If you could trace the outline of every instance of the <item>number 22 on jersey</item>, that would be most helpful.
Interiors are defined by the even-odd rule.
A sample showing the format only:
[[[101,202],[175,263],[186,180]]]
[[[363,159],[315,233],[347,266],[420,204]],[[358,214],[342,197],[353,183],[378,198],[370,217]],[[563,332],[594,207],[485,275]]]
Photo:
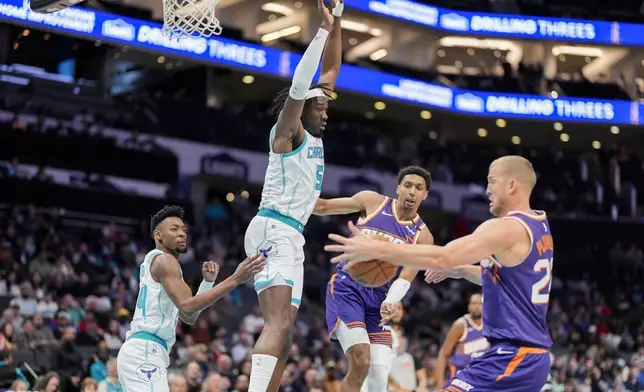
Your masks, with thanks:
[[[553,258],[538,259],[534,266],[534,272],[538,274],[545,273],[542,278],[537,281],[532,287],[532,292],[531,299],[532,303],[537,305],[548,304],[552,281]]]

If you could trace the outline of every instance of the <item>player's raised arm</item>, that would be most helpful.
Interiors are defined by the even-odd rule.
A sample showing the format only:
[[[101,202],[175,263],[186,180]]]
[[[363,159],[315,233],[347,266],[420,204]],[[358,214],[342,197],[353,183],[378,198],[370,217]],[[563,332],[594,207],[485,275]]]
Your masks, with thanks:
[[[177,260],[168,254],[158,255],[151,265],[151,273],[153,277],[161,283],[168,296],[179,310],[182,314],[191,315],[204,309],[214,303],[237,286],[247,280],[252,276],[263,269],[265,265],[265,259],[260,255],[256,255],[248,258],[242,262],[231,276],[211,289],[198,294],[193,297],[190,287],[182,280],[180,266]]]
[[[350,268],[354,263],[376,259],[388,261],[398,265],[423,269],[446,270],[462,265],[468,265],[476,263],[492,255],[502,253],[509,249],[516,244],[524,242],[529,239],[528,233],[516,219],[499,219],[495,218],[487,221],[477,228],[474,233],[452,241],[445,246],[425,245],[395,245],[371,239],[361,233],[353,224],[349,222],[349,226],[354,236],[347,238],[331,233],[328,237],[339,244],[325,246],[325,250],[333,252],[341,252],[342,254],[333,258],[331,262],[338,262],[342,260],[349,260],[345,268]]]
[[[335,19],[335,21],[323,54],[321,62],[321,72],[319,82],[326,85],[325,88],[329,89],[329,92],[333,91],[342,63],[342,47],[341,24],[341,18],[344,7],[344,0],[331,0],[332,13]]]
[[[440,389],[445,383],[445,376],[447,365],[456,345],[465,332],[465,324],[464,319],[460,318],[452,324],[442,345],[438,355],[436,369],[437,385]]]
[[[372,191],[361,191],[350,197],[329,199],[318,199],[314,208],[313,214],[322,216],[323,215],[342,215],[360,212],[364,216],[381,204],[385,197],[384,196]]]
[[[274,153],[282,154],[290,152],[303,141],[303,131],[300,120],[306,99],[321,58],[329,33],[333,29],[334,18],[324,4],[322,0],[318,0],[318,7],[322,20],[321,27],[302,57],[294,72],[292,83],[286,99],[278,117],[272,147]]]

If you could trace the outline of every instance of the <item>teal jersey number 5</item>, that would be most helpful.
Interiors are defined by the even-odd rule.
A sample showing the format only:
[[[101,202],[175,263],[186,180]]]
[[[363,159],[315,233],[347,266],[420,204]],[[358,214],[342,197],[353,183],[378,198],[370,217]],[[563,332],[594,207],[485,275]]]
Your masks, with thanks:
[[[316,169],[316,177],[315,188],[317,191],[321,191],[323,179],[324,169],[324,165],[317,164]]]

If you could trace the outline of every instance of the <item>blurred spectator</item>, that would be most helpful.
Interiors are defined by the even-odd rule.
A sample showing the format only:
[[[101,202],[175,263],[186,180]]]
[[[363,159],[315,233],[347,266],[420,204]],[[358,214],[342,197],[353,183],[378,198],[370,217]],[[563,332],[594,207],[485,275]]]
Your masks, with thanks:
[[[66,382],[66,387],[70,387],[74,388],[79,386],[80,382],[80,378],[83,372],[82,360],[82,356],[75,343],[76,335],[74,331],[70,329],[66,329],[63,333],[60,344],[57,363],[59,372],[63,377],[62,381]]]
[[[51,329],[45,325],[43,317],[40,313],[36,313],[34,316],[32,321],[33,325],[33,334],[40,345],[56,345],[57,343],[56,339],[55,339]]]
[[[186,378],[182,375],[175,375],[169,382],[169,391],[172,392],[189,392],[189,389],[188,384]]]
[[[18,333],[15,338],[15,343],[18,349],[34,349],[38,347],[40,342],[39,342],[34,330],[33,320],[29,318],[23,319],[21,332]]]
[[[48,292],[45,292],[41,300],[38,304],[37,308],[37,312],[41,314],[43,318],[49,319],[53,319],[58,310],[58,304],[54,302],[52,298],[52,294]]]
[[[38,302],[34,295],[32,283],[28,282],[23,282],[20,286],[20,296],[17,300],[17,305],[20,310],[20,315],[24,317],[32,317],[36,312]]]
[[[106,344],[107,348],[112,349],[110,350],[115,350],[119,349],[123,342],[123,340],[121,337],[120,325],[116,319],[110,319],[108,326],[108,330],[103,334]]]
[[[119,382],[118,377],[117,366],[116,359],[110,359],[107,363],[107,377],[103,380],[99,382],[97,392],[122,392],[122,387]]]
[[[61,380],[57,372],[50,371],[43,376],[39,378],[34,386],[34,391],[41,392],[58,392],[60,388]]]
[[[83,392],[97,392],[98,388],[98,383],[93,379],[89,377],[87,377],[81,382],[80,391]]]

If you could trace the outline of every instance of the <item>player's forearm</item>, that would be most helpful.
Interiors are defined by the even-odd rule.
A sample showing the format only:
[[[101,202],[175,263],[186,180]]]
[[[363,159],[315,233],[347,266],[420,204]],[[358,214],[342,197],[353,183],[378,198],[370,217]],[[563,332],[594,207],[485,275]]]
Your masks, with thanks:
[[[449,268],[448,252],[443,247],[432,245],[411,245],[380,243],[377,252],[378,254],[377,259],[387,261],[400,266],[409,267],[421,270],[443,270]]]
[[[437,359],[436,370],[437,382],[439,389],[444,383],[445,373],[447,365],[448,358],[440,351]]]
[[[304,100],[317,70],[323,51],[329,35],[329,31],[321,27],[318,31],[316,36],[307,48],[296,68],[294,74],[292,84],[289,95],[296,100]]]
[[[237,280],[235,276],[231,276],[215,286],[211,289],[198,294],[193,297],[187,299],[178,306],[181,313],[190,315],[195,313],[200,312],[217,301],[236,287],[241,283]]]
[[[394,304],[400,303],[409,290],[411,286],[411,281],[406,279],[401,276],[401,277],[394,281],[390,288],[384,301],[385,303]]]
[[[423,368],[416,370],[416,374],[418,381],[418,386],[417,390],[420,391],[425,391],[428,387],[428,381],[426,372],[424,368]]]
[[[351,198],[338,198],[336,199],[318,199],[314,208],[313,214],[320,216],[327,215],[343,215],[355,213],[360,211],[360,206]]]
[[[329,87],[332,91],[341,67],[342,61],[341,17],[335,17],[335,21],[333,29],[330,34],[321,60],[321,74],[323,77],[320,81],[325,83],[329,83]]]

